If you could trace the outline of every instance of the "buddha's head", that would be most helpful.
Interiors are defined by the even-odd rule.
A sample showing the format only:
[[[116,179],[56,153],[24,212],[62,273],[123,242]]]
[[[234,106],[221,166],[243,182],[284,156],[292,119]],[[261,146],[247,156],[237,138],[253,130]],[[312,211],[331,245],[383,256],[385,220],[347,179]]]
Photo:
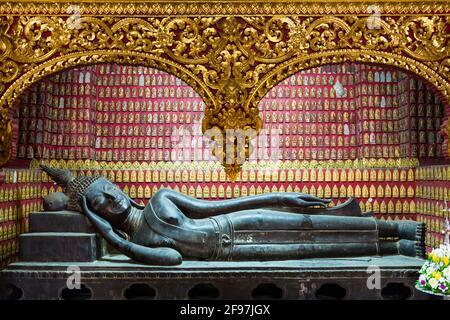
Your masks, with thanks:
[[[83,213],[82,203],[84,198],[87,205],[87,209],[108,221],[114,226],[119,226],[127,217],[131,210],[132,204],[129,197],[121,191],[118,187],[108,180],[99,176],[84,176],[74,177],[69,170],[52,168],[41,165],[41,168],[57,183],[65,188],[65,194],[69,197],[67,209]]]
[[[84,194],[88,206],[91,210],[112,223],[120,223],[126,218],[131,209],[131,203],[129,197],[115,185],[106,179],[104,178],[100,178],[93,182],[87,189]]]

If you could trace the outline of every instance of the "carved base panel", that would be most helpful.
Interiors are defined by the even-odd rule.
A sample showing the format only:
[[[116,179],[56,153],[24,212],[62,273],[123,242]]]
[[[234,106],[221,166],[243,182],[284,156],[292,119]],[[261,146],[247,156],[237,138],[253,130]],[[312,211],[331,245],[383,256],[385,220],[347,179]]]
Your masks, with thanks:
[[[113,255],[91,263],[41,263],[19,262],[11,264],[0,273],[1,299],[234,299],[399,299],[431,299],[431,297],[415,289],[415,282],[418,277],[418,270],[423,263],[421,259],[402,256],[368,257],[335,259],[313,259],[290,261],[252,262],[211,262],[185,261],[181,266],[173,267],[148,266],[130,263],[125,256]],[[78,274],[80,278],[80,289],[67,289],[67,281],[73,285]],[[79,266],[80,273],[73,272]],[[379,271],[379,282],[375,279]]]

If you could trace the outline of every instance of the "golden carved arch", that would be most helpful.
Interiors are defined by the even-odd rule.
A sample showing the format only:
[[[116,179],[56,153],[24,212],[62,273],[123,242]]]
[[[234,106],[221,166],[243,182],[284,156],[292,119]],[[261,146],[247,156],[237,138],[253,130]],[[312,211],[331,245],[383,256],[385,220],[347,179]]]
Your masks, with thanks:
[[[193,87],[202,98],[209,103],[214,103],[212,94],[206,86],[195,75],[178,63],[148,54],[135,52],[131,52],[116,50],[102,50],[98,51],[94,51],[74,53],[57,57],[37,66],[26,73],[18,79],[8,88],[0,99],[0,105],[7,105],[12,108],[16,100],[25,89],[47,76],[76,67],[87,65],[103,63],[113,63],[151,67],[163,70],[178,77]]]
[[[292,75],[303,70],[323,65],[344,63],[345,62],[353,62],[375,64],[391,66],[401,69],[414,74],[424,79],[435,87],[445,102],[450,101],[450,88],[447,84],[448,82],[432,69],[426,65],[420,62],[399,55],[374,51],[357,50],[338,50],[325,52],[321,52],[311,55],[293,58],[278,66],[269,72],[252,90],[247,103],[258,104],[260,100],[264,97],[266,93],[280,82]]]
[[[191,85],[204,98],[206,106],[202,129],[219,129],[222,133],[229,129],[252,129],[259,131],[261,124],[256,103],[269,88],[288,74],[309,66],[346,61],[354,61],[392,65],[417,74],[436,86],[448,106],[450,101],[450,51],[448,31],[450,27],[450,6],[448,2],[432,1],[379,1],[376,5],[360,0],[342,3],[335,1],[324,3],[309,1],[264,1],[256,0],[251,2],[229,1],[178,2],[169,0],[132,2],[116,0],[107,2],[82,0],[75,7],[65,0],[60,0],[55,3],[27,1],[8,2],[0,1],[0,165],[5,164],[10,155],[11,128],[10,109],[13,101],[24,88],[41,76],[33,70],[42,70],[41,75],[52,70],[89,63],[87,57],[98,57],[106,61],[109,56],[106,52],[124,52],[120,62],[138,64],[146,54],[153,61],[159,61],[155,67],[176,74]],[[222,164],[232,180],[240,169],[241,163],[226,163],[222,157]],[[244,150],[230,150],[236,160],[238,152],[248,153],[247,144]]]
[[[445,79],[427,65],[409,58],[399,55],[374,51],[352,49],[354,50],[339,50],[324,52],[320,52],[315,54],[293,58],[278,66],[265,75],[257,85],[250,91],[248,103],[257,107],[261,99],[274,87],[283,80],[296,73],[308,69],[323,65],[336,64],[347,62],[353,62],[375,64],[392,66],[414,74],[425,80],[434,87],[436,91],[440,96],[445,105],[446,112],[442,126],[444,138],[443,145],[445,149],[444,153],[448,158],[450,155],[449,141],[450,135],[450,87]]]
[[[113,63],[145,66],[160,69],[177,76],[191,86],[202,98],[207,103],[214,103],[212,94],[204,84],[194,75],[187,69],[175,62],[159,57],[144,53],[116,50],[100,50],[87,52],[73,53],[61,56],[47,61],[35,67],[20,77],[8,88],[0,99],[0,105],[8,107],[1,110],[9,113],[8,118],[11,118],[11,112],[14,108],[20,95],[30,86],[38,82],[45,77],[62,71],[85,65],[104,63]],[[7,141],[0,146],[0,155],[11,151],[11,140]],[[11,122],[7,121],[7,132],[12,132]],[[10,153],[6,157],[11,158]]]

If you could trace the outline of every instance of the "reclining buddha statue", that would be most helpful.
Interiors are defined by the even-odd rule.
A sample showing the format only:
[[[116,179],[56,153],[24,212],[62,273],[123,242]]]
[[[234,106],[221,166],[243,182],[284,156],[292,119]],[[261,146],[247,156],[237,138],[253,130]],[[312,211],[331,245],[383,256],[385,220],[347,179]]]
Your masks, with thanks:
[[[67,199],[67,209],[84,213],[100,235],[119,252],[140,263],[159,265],[178,265],[185,259],[238,261],[247,260],[280,260],[388,255],[403,255],[421,257],[425,254],[424,239],[425,229],[424,224],[413,221],[387,221],[376,219],[370,214],[362,213],[356,200],[351,198],[341,205],[331,208],[326,208],[330,201],[302,193],[286,192],[273,193],[216,201],[198,200],[169,189],[161,189],[156,192],[145,207],[135,202],[110,181],[100,176],[74,176],[67,170],[40,166],[56,183],[64,187]]]

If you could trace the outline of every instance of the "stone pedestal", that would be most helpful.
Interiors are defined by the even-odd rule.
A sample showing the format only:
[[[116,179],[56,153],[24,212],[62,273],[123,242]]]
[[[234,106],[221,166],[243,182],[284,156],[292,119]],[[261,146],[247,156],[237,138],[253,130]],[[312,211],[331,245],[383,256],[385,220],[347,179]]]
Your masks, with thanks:
[[[365,257],[324,259],[312,259],[281,261],[250,261],[230,262],[184,261],[180,266],[157,266],[143,265],[132,261],[124,255],[107,255],[105,241],[96,236],[95,232],[86,218],[81,213],[64,211],[32,213],[30,217],[30,233],[20,235],[20,262],[13,263],[0,272],[0,299],[246,299],[431,299],[430,296],[415,289],[415,283],[418,278],[418,271],[425,260],[403,256]],[[77,277],[80,283],[79,289],[68,288],[68,283]]]
[[[97,250],[96,235],[87,233],[52,232],[35,232],[20,235],[20,252],[19,256],[21,261],[58,262],[90,262],[97,259]]]
[[[20,261],[39,262],[92,262],[106,254],[106,245],[104,240],[97,236],[94,229],[85,216],[77,212],[67,211],[57,211],[55,212],[35,212],[30,214],[29,221],[29,226],[30,232],[25,234],[21,234],[19,239],[20,243]]]
[[[304,300],[329,299],[338,299],[351,300],[358,299],[391,300],[432,299],[434,298],[415,289],[415,282],[418,278],[418,271],[425,260],[403,256],[365,257],[356,258],[314,259],[283,261],[214,262],[198,261],[185,261],[179,266],[152,266],[135,263],[122,255],[110,255],[94,262],[74,263],[19,262],[10,264],[6,269],[0,272],[0,284],[9,299],[184,299],[300,299]],[[80,288],[68,290],[67,285],[68,278],[74,275],[74,265],[79,269]]]
[[[53,212],[36,212],[30,213],[29,220],[29,228],[30,232],[62,232],[85,233],[95,233],[94,229],[86,217],[80,213],[72,211],[55,211]]]

